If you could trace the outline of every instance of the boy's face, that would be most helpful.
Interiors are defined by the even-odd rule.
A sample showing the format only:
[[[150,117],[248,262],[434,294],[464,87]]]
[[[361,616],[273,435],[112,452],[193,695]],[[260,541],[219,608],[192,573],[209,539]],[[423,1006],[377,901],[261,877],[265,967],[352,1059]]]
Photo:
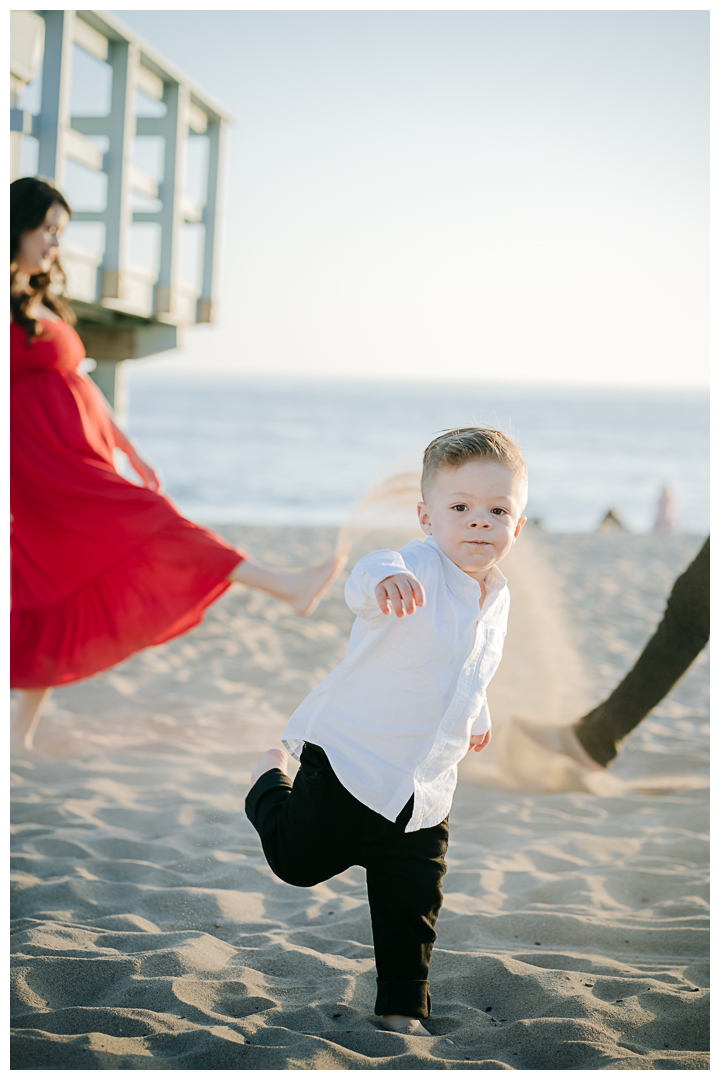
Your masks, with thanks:
[[[522,514],[525,496],[522,482],[515,472],[495,461],[474,460],[456,469],[441,469],[434,479],[425,501],[418,504],[419,523],[424,532],[432,536],[444,554],[466,573],[480,581],[484,579],[489,569],[509,552],[527,519]]]

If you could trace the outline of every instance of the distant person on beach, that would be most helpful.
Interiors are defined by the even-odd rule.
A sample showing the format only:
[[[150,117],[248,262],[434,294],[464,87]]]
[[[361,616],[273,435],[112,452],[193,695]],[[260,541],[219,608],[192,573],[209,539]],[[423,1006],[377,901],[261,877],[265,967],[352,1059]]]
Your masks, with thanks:
[[[72,325],[75,317],[59,291],[64,279],[57,257],[59,239],[70,218],[70,207],[60,192],[41,178],[22,178],[11,184],[11,349],[11,496],[12,534],[11,686],[22,691],[13,721],[13,745],[29,751],[49,688],[83,679],[112,666],[141,649],[170,640],[200,622],[205,608],[236,581],[286,600],[298,614],[310,613],[345,561],[336,555],[318,566],[301,571],[274,571],[255,562],[218,536],[184,519],[160,491],[158,477],[115,423],[100,390],[78,370],[85,351]],[[143,486],[135,485],[117,473],[112,455],[115,446],[126,453]]]
[[[485,691],[501,659],[509,606],[507,581],[496,565],[511,549],[526,522],[527,470],[519,448],[499,430],[474,427],[444,433],[425,450],[418,515],[426,541],[415,540],[398,551],[378,551],[359,560],[346,585],[346,602],[357,615],[345,660],[304,701],[289,720],[282,742],[301,763],[294,785],[286,773],[287,755],[281,748],[266,751],[253,773],[245,807],[273,871],[287,883],[308,888],[358,864],[366,868],[378,980],[375,1012],[386,1030],[428,1036],[422,1022],[430,1013],[429,964],[440,907],[448,837],[448,816],[457,780],[457,764],[470,749],[481,751],[490,741],[490,720]]]
[[[676,513],[676,505],[669,487],[664,485],[658,500],[656,516],[653,528],[657,532],[672,532]]]
[[[597,531],[605,531],[624,530],[624,526],[616,510],[610,508],[606,513],[597,528]]]
[[[542,726],[522,721],[522,730],[546,749],[565,754],[584,767],[597,770],[606,768],[616,756],[622,743],[630,733],[673,688],[708,642],[710,634],[710,540],[708,536],[695,558],[675,582],[669,596],[663,618],[633,667],[607,699],[571,726]]]

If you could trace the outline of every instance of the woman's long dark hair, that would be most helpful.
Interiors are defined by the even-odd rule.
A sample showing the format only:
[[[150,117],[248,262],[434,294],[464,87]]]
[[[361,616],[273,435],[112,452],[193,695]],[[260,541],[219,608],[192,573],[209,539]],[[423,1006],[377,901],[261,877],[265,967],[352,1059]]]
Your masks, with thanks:
[[[26,331],[29,345],[32,338],[42,334],[42,325],[28,315],[28,308],[34,299],[39,298],[42,304],[66,322],[73,324],[76,320],[73,311],[62,297],[56,286],[64,287],[66,278],[59,261],[55,259],[49,271],[31,276],[29,280],[30,292],[16,288],[17,265],[15,261],[20,249],[22,234],[39,228],[43,224],[50,209],[57,204],[71,214],[70,207],[61,193],[51,183],[36,177],[26,177],[15,180],[10,186],[10,304],[13,321]]]

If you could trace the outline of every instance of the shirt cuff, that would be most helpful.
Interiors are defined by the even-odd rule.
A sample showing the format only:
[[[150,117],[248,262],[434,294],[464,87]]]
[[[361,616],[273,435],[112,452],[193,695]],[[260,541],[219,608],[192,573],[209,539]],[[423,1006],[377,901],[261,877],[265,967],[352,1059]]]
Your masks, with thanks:
[[[367,580],[373,590],[377,584],[387,577],[397,573],[408,572],[408,569],[401,554],[390,549],[374,552],[360,560],[353,571],[351,577],[357,574],[363,581]]]
[[[471,736],[480,736],[485,734],[491,729],[492,723],[487,699],[485,698],[480,712],[473,722],[471,728]]]
[[[409,571],[400,553],[388,549],[369,554],[358,562],[347,581],[345,588],[345,598],[350,609],[360,616],[367,617],[371,614],[382,614],[379,608],[374,594],[376,586],[384,579],[395,574]]]

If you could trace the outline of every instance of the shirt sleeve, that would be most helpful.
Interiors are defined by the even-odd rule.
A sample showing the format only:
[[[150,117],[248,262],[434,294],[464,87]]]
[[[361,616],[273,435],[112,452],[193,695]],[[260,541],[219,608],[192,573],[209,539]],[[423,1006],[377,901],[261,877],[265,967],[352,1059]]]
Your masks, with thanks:
[[[470,733],[474,736],[480,736],[490,731],[492,724],[487,698],[485,696],[482,707],[480,712],[473,722]]]
[[[375,616],[385,617],[379,608],[375,595],[375,587],[387,577],[400,572],[411,572],[405,562],[401,553],[387,549],[374,552],[366,556],[357,563],[346,582],[345,597],[348,607],[361,618],[369,619]]]

